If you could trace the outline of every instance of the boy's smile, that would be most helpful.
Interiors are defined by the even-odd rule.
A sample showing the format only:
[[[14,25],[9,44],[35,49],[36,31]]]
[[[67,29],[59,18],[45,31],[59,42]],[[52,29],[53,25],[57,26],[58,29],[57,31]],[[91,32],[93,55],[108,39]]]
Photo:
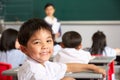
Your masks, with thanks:
[[[49,60],[50,57],[53,52],[53,41],[52,36],[50,32],[44,29],[42,29],[37,31],[31,36],[31,37],[28,42],[26,47],[24,47],[26,55],[27,55],[33,59],[41,63],[45,63],[44,62]]]

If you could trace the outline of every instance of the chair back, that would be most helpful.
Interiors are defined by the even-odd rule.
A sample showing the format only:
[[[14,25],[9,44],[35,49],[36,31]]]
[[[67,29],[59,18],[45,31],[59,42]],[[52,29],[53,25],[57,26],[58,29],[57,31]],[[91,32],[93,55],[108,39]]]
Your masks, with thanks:
[[[6,76],[2,75],[3,70],[4,71],[12,68],[11,64],[3,63],[5,62],[0,62],[0,80],[12,80],[12,77],[10,76]]]

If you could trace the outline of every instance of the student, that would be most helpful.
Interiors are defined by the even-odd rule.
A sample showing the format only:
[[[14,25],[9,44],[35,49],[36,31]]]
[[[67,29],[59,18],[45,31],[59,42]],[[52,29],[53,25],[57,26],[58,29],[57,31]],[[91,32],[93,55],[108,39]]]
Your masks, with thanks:
[[[56,63],[48,61],[53,52],[53,38],[52,31],[48,24],[43,20],[39,19],[30,19],[21,26],[18,37],[18,40],[21,45],[21,50],[28,56],[26,61],[20,68],[18,72],[18,80],[61,80],[64,76],[66,72],[78,72],[88,70],[86,69],[93,70],[95,72],[103,74],[104,77],[106,75],[105,70],[102,69],[92,64],[86,64],[70,63],[68,64]]]
[[[54,35],[55,33],[55,38],[56,40],[59,36],[60,38],[61,32],[60,23],[56,17],[54,16],[55,10],[55,6],[53,4],[49,3],[47,3],[44,8],[46,16],[45,18],[44,18],[47,23],[52,27],[53,33]]]
[[[62,43],[64,48],[58,52],[58,54],[54,57],[54,61],[56,62],[67,63],[81,63],[88,64],[88,63],[92,57],[91,57],[90,53],[81,49],[82,48],[82,44],[81,43],[82,39],[80,34],[74,31],[69,31],[65,33],[62,38]]]
[[[51,56],[55,57],[62,48],[61,43],[59,44],[55,44],[54,47],[53,55]]]
[[[17,34],[18,36],[18,31],[11,29],[5,29],[7,30],[3,31],[0,41],[0,62],[5,62],[11,64],[13,68],[17,67],[23,63],[25,59],[25,55],[19,50],[15,48],[17,47],[18,49],[19,44],[17,43],[16,45]]]
[[[89,50],[92,55],[96,55],[105,56],[116,57],[117,53],[118,55],[120,51],[119,49],[114,49],[107,46],[107,44],[106,37],[104,33],[100,31],[98,31],[94,33],[92,37],[92,43],[93,41],[91,48]],[[110,67],[108,73],[109,71],[109,80],[117,80],[115,79],[114,68],[114,61],[110,63],[109,66]]]
[[[90,53],[93,54],[97,54],[101,55],[106,56],[116,57],[117,53],[118,55],[120,51],[118,48],[116,49],[111,48],[107,46],[106,37],[104,33],[100,31],[98,31],[94,33],[92,37],[92,45],[90,49]]]

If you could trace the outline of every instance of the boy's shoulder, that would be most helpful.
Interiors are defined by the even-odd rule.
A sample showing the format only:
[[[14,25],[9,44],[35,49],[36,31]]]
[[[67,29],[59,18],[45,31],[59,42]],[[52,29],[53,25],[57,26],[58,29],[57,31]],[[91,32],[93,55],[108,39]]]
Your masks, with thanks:
[[[91,53],[82,49],[76,50],[78,49],[70,48],[64,48],[60,50],[59,53],[67,53],[65,52],[70,53],[84,53],[89,54]]]
[[[82,49],[80,49],[79,52],[89,54],[91,53]]]
[[[36,62],[29,60],[27,60],[20,68],[18,74],[19,78],[24,77],[25,79],[24,80],[29,80],[27,79],[26,78],[27,75],[29,79],[29,77],[33,77],[36,79],[34,80],[38,79],[36,80],[40,79],[38,80],[45,80],[43,79],[48,80],[56,80],[58,78],[59,79],[63,77],[67,69],[67,66],[65,64],[59,63],[55,63],[47,61],[43,64],[45,65],[43,66],[39,63],[37,64]],[[58,74],[57,75],[57,76],[54,75]],[[24,79],[20,79],[22,80]],[[33,80],[32,78],[31,80]]]
[[[46,62],[44,62],[44,66],[41,64],[29,58],[27,58],[27,60],[24,63],[23,65],[24,68],[27,68],[27,67],[31,69],[40,69],[41,68],[42,69],[43,68],[49,67],[49,68],[53,69],[54,67],[59,67],[60,66],[66,67],[66,64],[63,64],[63,63],[50,62],[50,61],[46,61]],[[45,67],[44,67],[45,66]]]
[[[32,73],[42,74],[40,73],[42,72],[44,72],[49,71],[47,72],[52,71],[50,72],[58,71],[63,69],[64,70],[68,69],[67,68],[66,64],[59,63],[47,61],[44,63],[44,66],[41,64],[33,60],[27,59],[24,63],[20,68],[21,71],[19,72],[25,73],[23,72],[30,71]]]

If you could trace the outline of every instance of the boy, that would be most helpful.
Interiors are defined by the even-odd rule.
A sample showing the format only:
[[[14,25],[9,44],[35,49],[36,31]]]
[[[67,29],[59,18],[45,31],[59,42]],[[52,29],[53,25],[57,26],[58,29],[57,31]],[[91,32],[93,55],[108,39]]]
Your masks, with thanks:
[[[80,48],[82,48],[82,44],[81,43],[82,39],[80,34],[74,31],[69,31],[65,33],[62,38],[62,44],[64,48],[60,50],[56,56],[55,55],[54,60],[55,62],[68,63],[79,63],[88,64],[88,63],[92,58],[89,52],[85,51]]]
[[[59,36],[60,38],[61,32],[60,23],[54,15],[55,11],[55,6],[53,4],[49,3],[47,3],[44,8],[46,16],[45,19],[45,20],[52,28],[54,36],[55,34],[55,38],[56,40]]]
[[[18,72],[18,80],[61,80],[64,76],[66,72],[77,72],[84,71],[88,69],[93,70],[95,72],[103,74],[104,77],[106,75],[105,70],[102,69],[94,65],[90,64],[91,65],[85,64],[69,63],[70,64],[55,63],[48,61],[53,52],[53,38],[54,38],[52,34],[52,30],[49,26],[44,20],[38,19],[30,19],[21,26],[18,36],[18,40],[21,45],[21,49],[28,57],[26,61],[20,68]]]

